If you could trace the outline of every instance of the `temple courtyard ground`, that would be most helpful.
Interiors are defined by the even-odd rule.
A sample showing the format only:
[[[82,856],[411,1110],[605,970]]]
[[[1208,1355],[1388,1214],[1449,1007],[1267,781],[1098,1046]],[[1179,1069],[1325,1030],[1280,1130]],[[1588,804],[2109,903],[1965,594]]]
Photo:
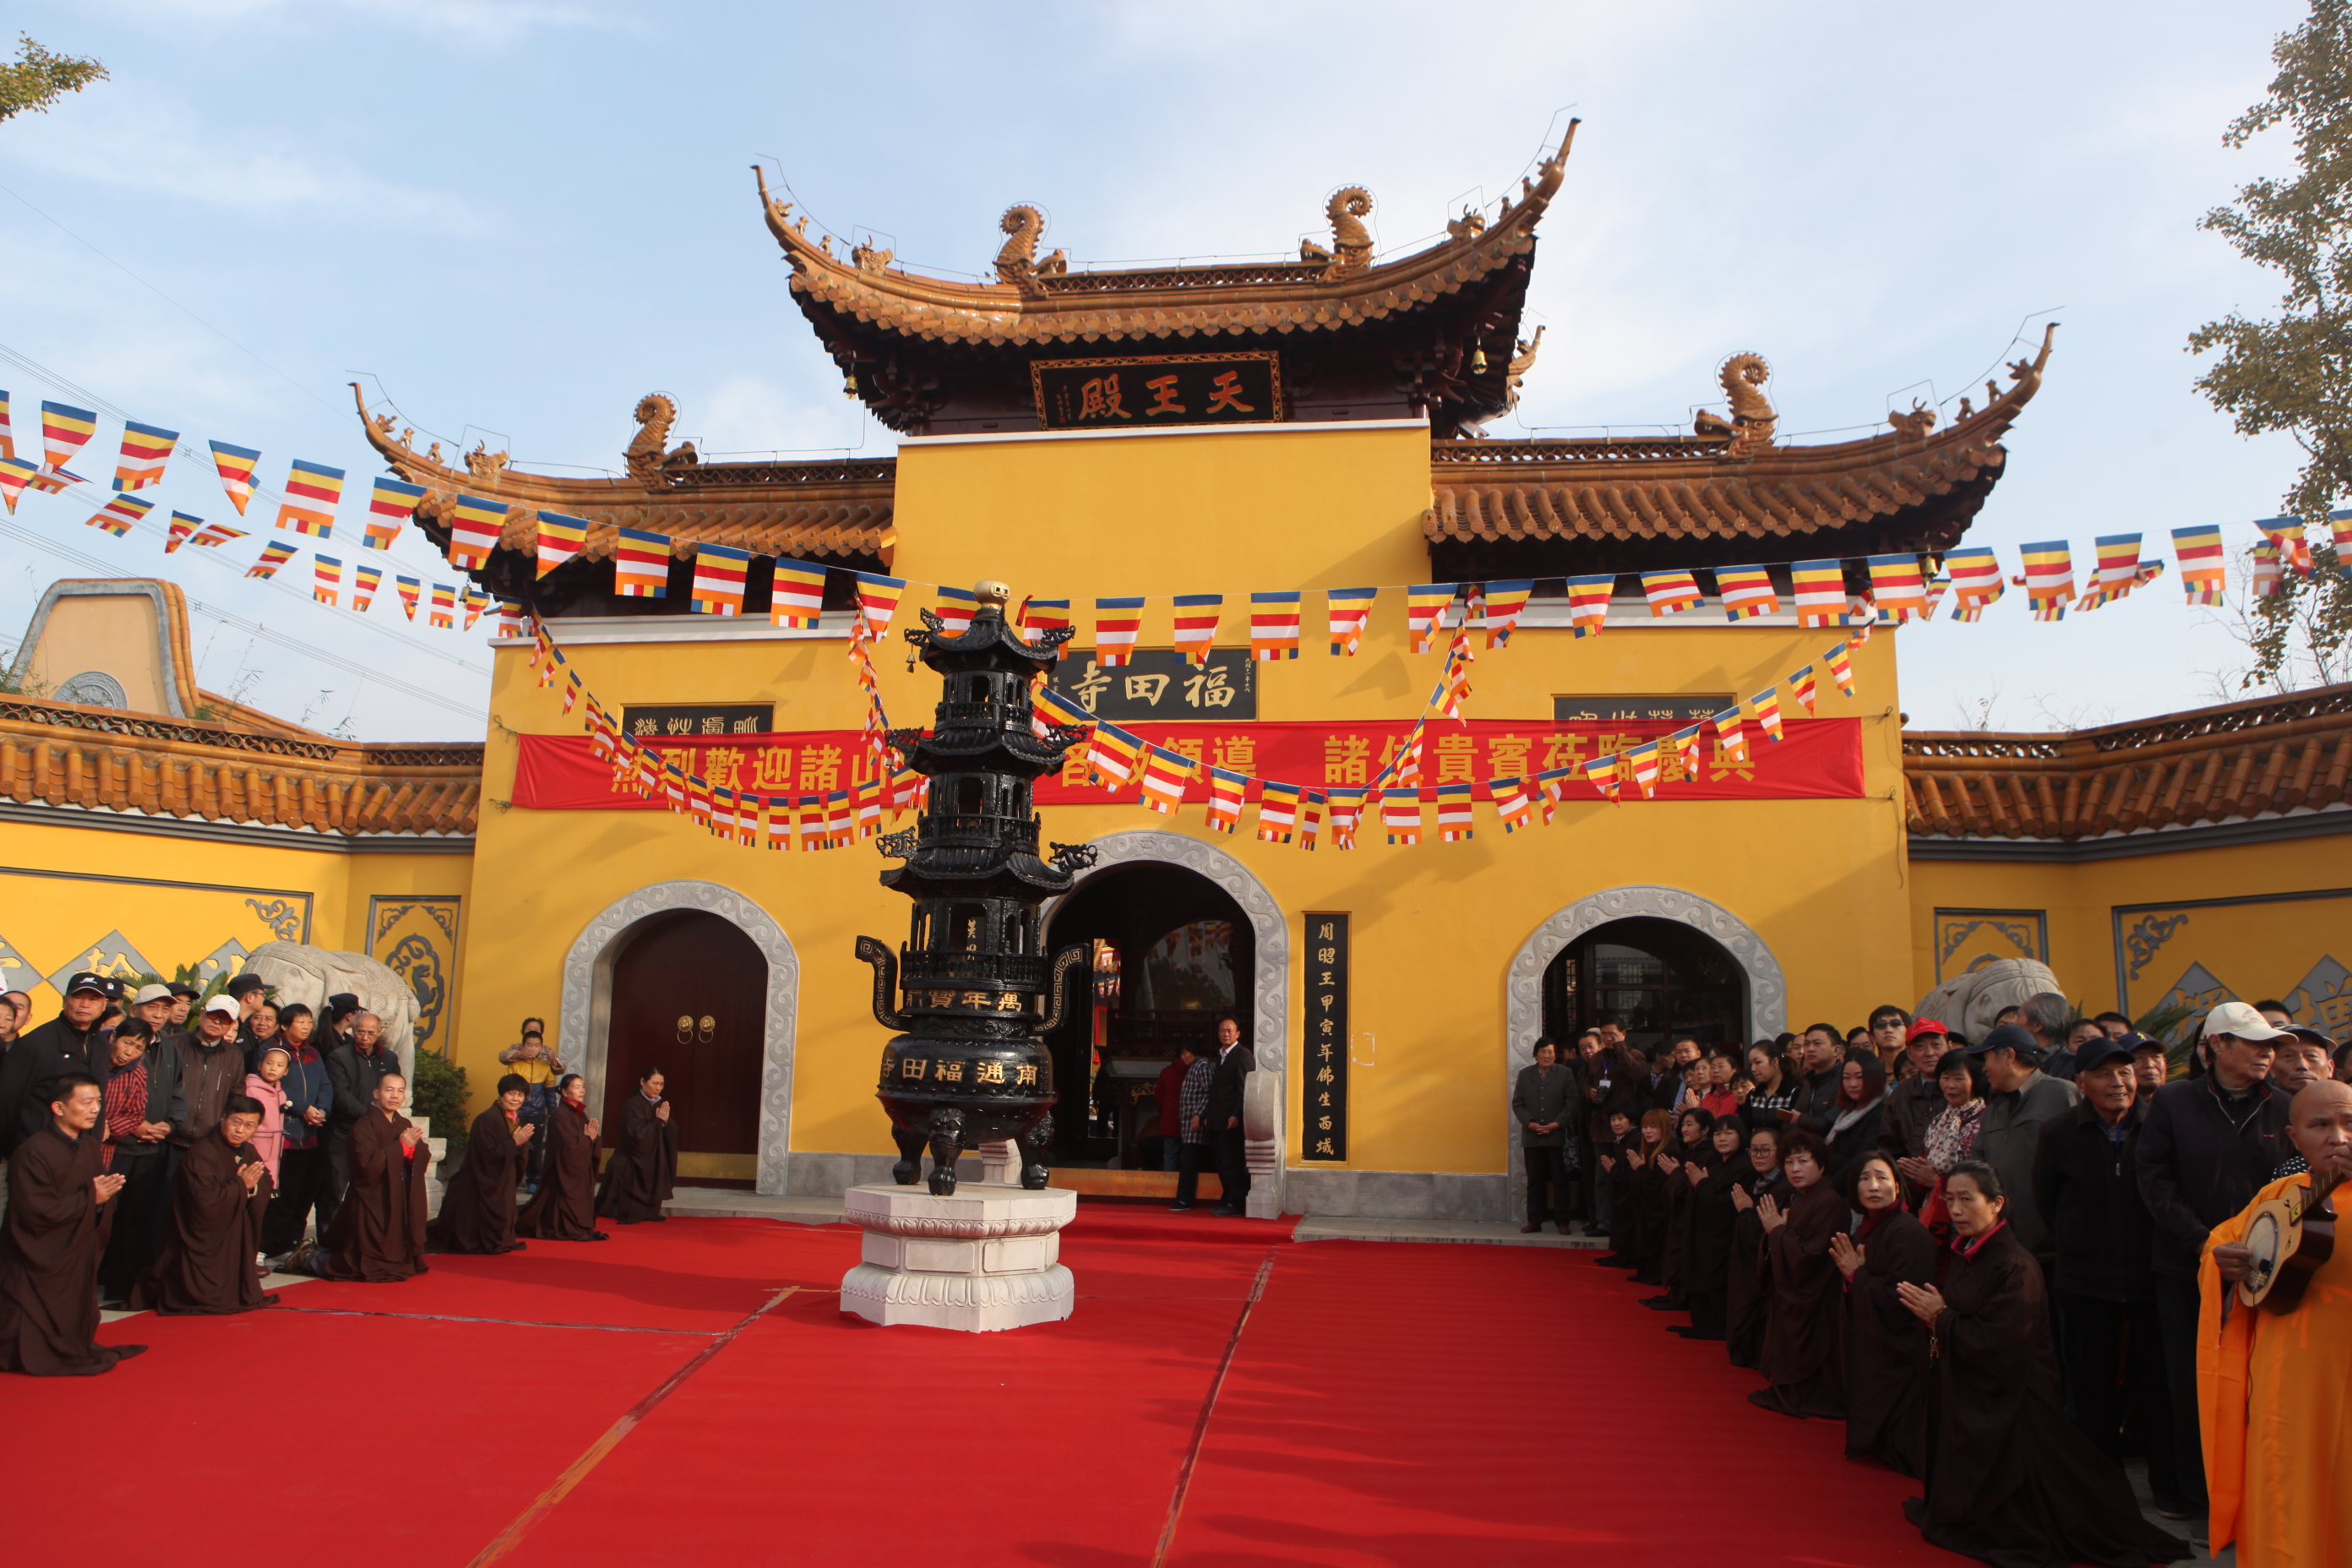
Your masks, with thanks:
[[[336,1564],[866,1563],[882,1561],[1110,1568],[1114,1565],[1706,1563],[1890,1568],[1962,1562],[1923,1544],[1899,1514],[1913,1482],[1842,1458],[1842,1426],[1774,1417],[1746,1404],[1752,1376],[1664,1330],[1622,1276],[1569,1248],[1297,1238],[1299,1226],[1087,1201],[1063,1239],[1079,1300],[1069,1321],[985,1336],[870,1325],[839,1312],[838,1281],[857,1258],[859,1233],[840,1225],[701,1216],[616,1229],[608,1244],[540,1243],[505,1258],[436,1257],[430,1274],[394,1287],[309,1281],[285,1289],[278,1308],[227,1319],[121,1318],[100,1338],[152,1348],[105,1378],[0,1383],[0,1469],[23,1562],[66,1561],[108,1541],[187,1563],[316,1560]]]

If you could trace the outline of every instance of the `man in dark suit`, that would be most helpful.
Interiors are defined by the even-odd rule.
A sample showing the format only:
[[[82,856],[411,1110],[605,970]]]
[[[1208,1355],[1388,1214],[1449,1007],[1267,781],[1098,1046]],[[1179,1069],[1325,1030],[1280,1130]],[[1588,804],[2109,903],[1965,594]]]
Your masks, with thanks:
[[[1244,1088],[1246,1076],[1255,1068],[1251,1047],[1241,1043],[1241,1030],[1236,1019],[1226,1016],[1216,1022],[1218,1056],[1210,1088],[1206,1119],[1223,1194],[1213,1213],[1232,1217],[1244,1215],[1250,1186],[1243,1119]]]

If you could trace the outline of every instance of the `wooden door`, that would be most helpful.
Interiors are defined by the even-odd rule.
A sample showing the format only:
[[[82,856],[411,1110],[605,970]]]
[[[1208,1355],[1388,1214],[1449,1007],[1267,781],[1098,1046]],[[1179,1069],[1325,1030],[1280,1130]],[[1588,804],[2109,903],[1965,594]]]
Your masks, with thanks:
[[[648,1066],[662,1070],[682,1152],[747,1154],[757,1153],[767,978],[767,961],[748,935],[730,921],[707,912],[688,911],[666,915],[640,929],[614,967],[603,1129],[607,1148],[619,1126],[619,1113]]]

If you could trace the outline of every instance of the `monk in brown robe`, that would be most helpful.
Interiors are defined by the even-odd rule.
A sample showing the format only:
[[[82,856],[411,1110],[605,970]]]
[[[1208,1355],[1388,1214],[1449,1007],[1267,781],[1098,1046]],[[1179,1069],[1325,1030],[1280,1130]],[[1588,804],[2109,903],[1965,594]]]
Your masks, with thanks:
[[[618,1137],[597,1194],[596,1214],[625,1224],[662,1220],[661,1205],[673,1194],[677,1154],[677,1134],[669,1103],[660,1096],[666,1080],[658,1068],[647,1068],[622,1113]]]
[[[147,1348],[142,1345],[98,1346],[93,1340],[100,1321],[96,1277],[112,1216],[112,1201],[125,1183],[121,1174],[102,1173],[102,1141],[94,1131],[102,1111],[103,1091],[97,1080],[84,1073],[69,1073],[51,1081],[48,1125],[35,1129],[16,1145],[9,1164],[9,1201],[0,1237],[0,1369],[43,1376],[98,1374]]]
[[[427,1216],[426,1178],[430,1161],[421,1131],[399,1113],[406,1097],[405,1079],[391,1072],[377,1081],[370,1108],[349,1133],[351,1184],[323,1243],[331,1257],[320,1275],[325,1278],[393,1283],[429,1270],[423,1258]]]
[[[536,1129],[519,1117],[530,1084],[519,1074],[501,1077],[498,1101],[478,1115],[472,1125],[463,1166],[446,1192],[440,1215],[428,1228],[428,1241],[435,1250],[496,1255],[521,1249],[526,1244],[517,1238],[516,1191],[522,1176],[523,1154]]]
[[[1995,1167],[1974,1159],[1958,1163],[1945,1176],[1944,1192],[1955,1238],[1943,1286],[1897,1283],[1896,1294],[1927,1328],[1937,1372],[1930,1392],[1924,1496],[1905,1501],[1905,1512],[1930,1544],[1998,1564],[2093,1563],[2117,1568],[2189,1559],[2191,1544],[2147,1522],[2123,1470],[2064,1416],[2059,1367],[2050,1333],[2046,1288],[2039,1263],[2003,1220],[2007,1200]]]
[[[600,1122],[585,1113],[585,1079],[573,1073],[561,1080],[558,1101],[548,1120],[550,1142],[543,1153],[540,1187],[517,1218],[516,1234],[529,1237],[578,1241],[603,1241],[609,1237],[595,1227],[595,1195]]]
[[[1759,1202],[1759,1218],[1764,1230],[1772,1305],[1759,1370],[1771,1386],[1750,1393],[1749,1403],[1792,1416],[1843,1419],[1847,1410],[1842,1337],[1843,1310],[1842,1279],[1831,1256],[1831,1241],[1844,1233],[1853,1215],[1844,1196],[1828,1180],[1829,1153],[1820,1136],[1802,1129],[1788,1135],[1781,1168],[1797,1195],[1786,1211],[1769,1194]]]
[[[162,1252],[132,1292],[133,1309],[151,1308],[163,1315],[238,1313],[277,1304],[278,1297],[260,1290],[261,1271],[257,1263],[262,1217],[274,1191],[267,1166],[252,1142],[265,1113],[259,1100],[236,1093],[226,1098],[221,1122],[192,1143],[173,1177],[170,1215]]]

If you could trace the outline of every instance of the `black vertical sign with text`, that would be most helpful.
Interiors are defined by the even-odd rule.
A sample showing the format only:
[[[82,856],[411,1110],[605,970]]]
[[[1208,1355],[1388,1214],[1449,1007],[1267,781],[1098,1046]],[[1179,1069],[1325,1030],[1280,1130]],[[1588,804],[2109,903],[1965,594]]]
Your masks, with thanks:
[[[1305,1021],[1307,1068],[1302,1098],[1304,1116],[1303,1158],[1309,1161],[1341,1162],[1348,1160],[1348,1079],[1349,1057],[1349,915],[1310,913],[1306,916]]]

